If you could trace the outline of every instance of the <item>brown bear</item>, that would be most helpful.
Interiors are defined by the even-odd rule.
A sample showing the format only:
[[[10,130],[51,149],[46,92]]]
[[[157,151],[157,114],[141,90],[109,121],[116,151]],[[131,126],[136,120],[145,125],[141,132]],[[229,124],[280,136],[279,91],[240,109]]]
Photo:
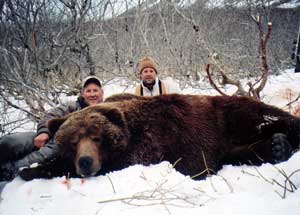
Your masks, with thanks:
[[[71,177],[76,175],[86,177],[124,168],[136,164],[150,165],[158,163],[165,160],[176,164],[175,169],[186,175],[204,177],[209,173],[215,172],[225,164],[249,163],[258,165],[264,162],[276,163],[288,159],[293,151],[299,149],[300,119],[280,109],[246,97],[182,95],[172,94],[147,98],[128,95],[120,95],[110,98],[107,102],[86,108],[78,112],[73,113],[64,118],[54,119],[49,122],[49,130],[55,134],[54,141],[61,146],[61,158],[48,165],[43,165],[35,169],[26,169],[19,174],[26,180],[42,177],[46,178],[71,173]]]

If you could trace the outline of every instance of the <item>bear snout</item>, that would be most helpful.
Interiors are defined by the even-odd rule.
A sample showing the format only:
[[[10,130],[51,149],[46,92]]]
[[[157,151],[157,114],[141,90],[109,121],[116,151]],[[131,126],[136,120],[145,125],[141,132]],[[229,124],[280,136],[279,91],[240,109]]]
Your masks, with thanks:
[[[79,176],[83,177],[87,177],[96,175],[101,168],[102,160],[100,155],[101,150],[98,148],[96,143],[92,141],[88,138],[85,138],[80,140],[77,146],[77,152],[75,162],[76,172]]]
[[[90,156],[83,156],[79,158],[77,164],[77,174],[83,177],[86,177],[93,176],[101,169],[101,165],[95,165],[96,161]]]
[[[81,172],[81,175],[88,176],[92,174],[93,172],[92,168],[93,164],[93,158],[89,156],[84,156],[80,158],[79,157],[78,164],[79,168]]]

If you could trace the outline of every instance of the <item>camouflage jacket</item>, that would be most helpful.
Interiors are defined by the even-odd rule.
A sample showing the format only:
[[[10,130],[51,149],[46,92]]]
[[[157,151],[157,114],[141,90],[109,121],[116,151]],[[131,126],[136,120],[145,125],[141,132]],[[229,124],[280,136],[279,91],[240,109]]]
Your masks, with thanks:
[[[41,120],[38,124],[37,129],[37,134],[35,135],[38,135],[42,133],[47,133],[50,137],[50,133],[47,127],[48,120],[59,117],[63,117],[69,114],[70,113],[80,110],[88,106],[82,97],[80,95],[76,101],[68,102],[64,104],[62,104],[57,107],[50,110],[46,112]]]

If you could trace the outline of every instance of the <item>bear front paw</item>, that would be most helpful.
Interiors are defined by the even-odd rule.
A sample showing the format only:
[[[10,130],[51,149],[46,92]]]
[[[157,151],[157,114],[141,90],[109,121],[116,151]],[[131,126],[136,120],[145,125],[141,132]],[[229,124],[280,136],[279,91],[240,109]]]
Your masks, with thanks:
[[[273,163],[278,163],[284,161],[285,161],[290,157],[292,152],[292,148],[288,140],[286,135],[282,133],[277,133],[272,136],[272,153]]]
[[[28,181],[35,179],[42,178],[52,178],[51,172],[44,169],[43,168],[42,166],[39,166],[35,167],[25,168],[19,171],[19,175],[23,180]]]

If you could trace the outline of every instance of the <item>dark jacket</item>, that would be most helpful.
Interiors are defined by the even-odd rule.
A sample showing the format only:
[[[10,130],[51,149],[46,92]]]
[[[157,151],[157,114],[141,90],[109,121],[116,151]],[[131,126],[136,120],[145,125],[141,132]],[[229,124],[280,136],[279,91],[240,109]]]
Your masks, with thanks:
[[[38,135],[42,133],[47,133],[50,137],[50,133],[47,127],[47,124],[49,120],[54,118],[61,117],[68,115],[68,114],[82,109],[88,106],[87,104],[81,96],[80,95],[76,101],[68,102],[64,104],[59,105],[59,106],[48,111],[45,114],[38,124],[37,129],[37,134],[35,135]]]

